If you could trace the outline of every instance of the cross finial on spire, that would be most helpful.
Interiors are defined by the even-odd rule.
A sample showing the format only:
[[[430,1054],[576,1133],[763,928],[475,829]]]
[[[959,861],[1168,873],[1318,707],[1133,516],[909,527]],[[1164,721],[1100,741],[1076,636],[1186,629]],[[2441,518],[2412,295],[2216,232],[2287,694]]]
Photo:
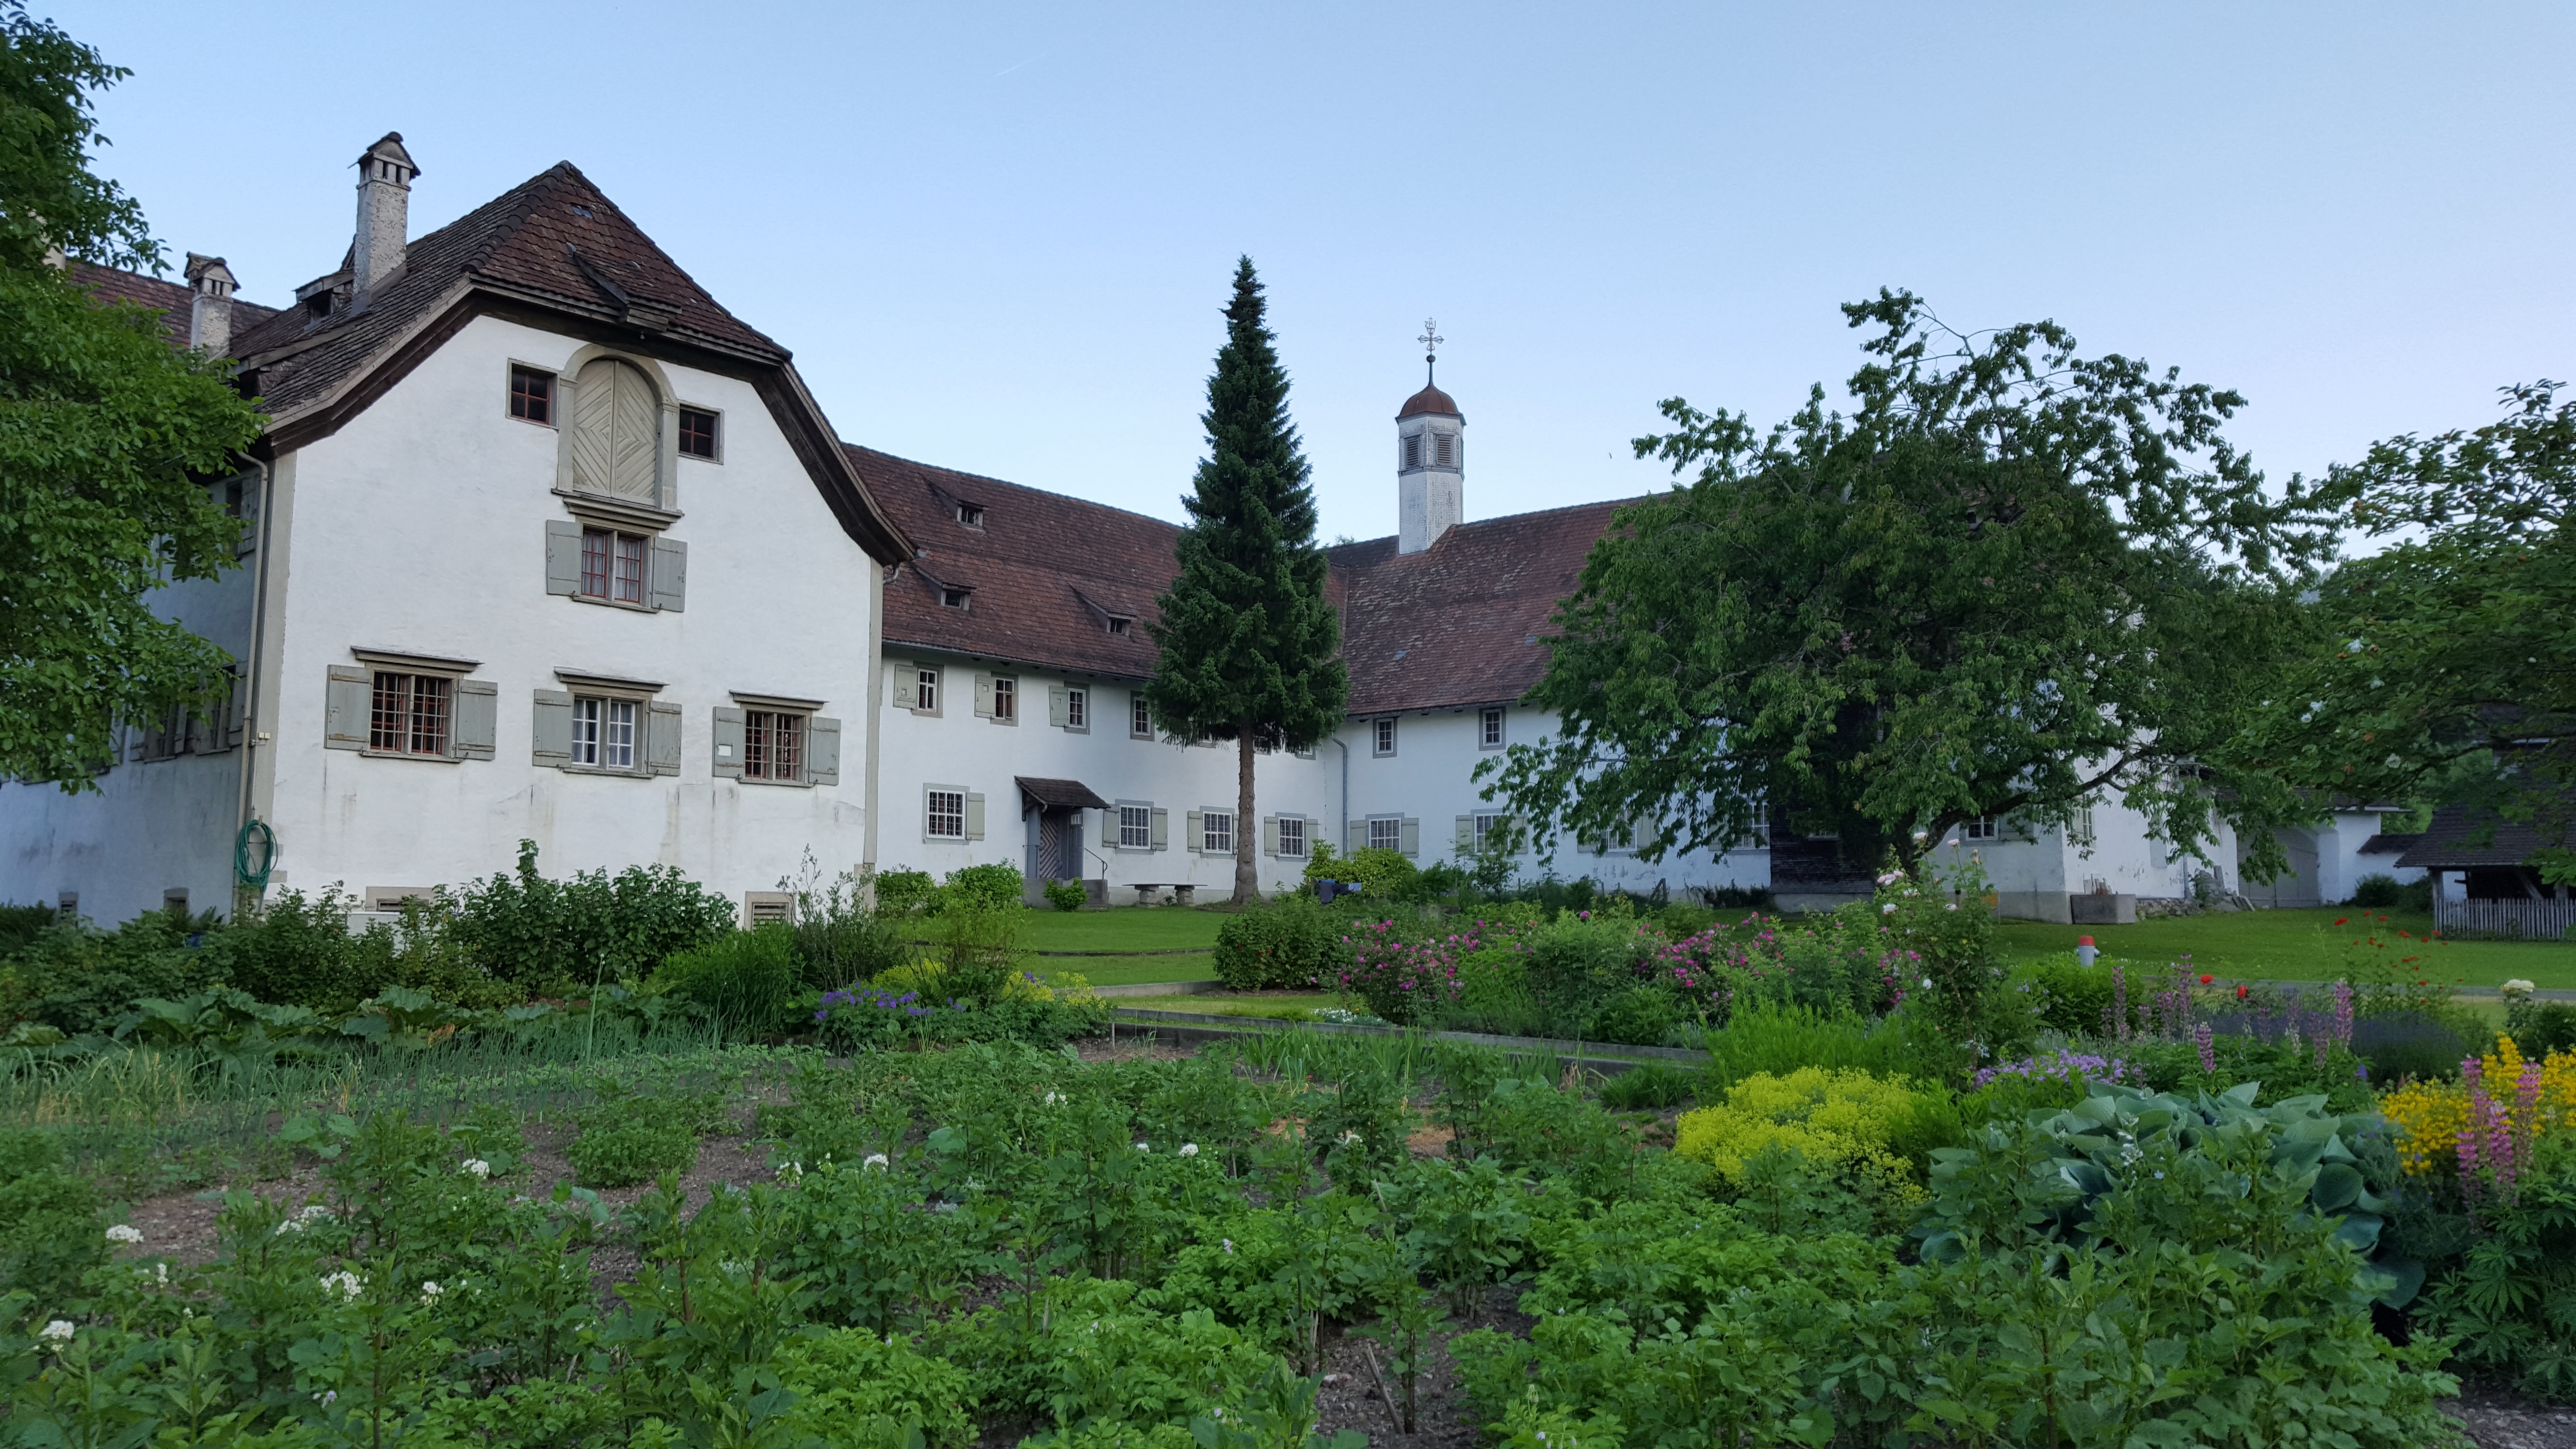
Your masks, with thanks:
[[[1426,317],[1424,334],[1417,339],[1426,347],[1426,386],[1430,383],[1436,361],[1436,347],[1446,339],[1437,334],[1436,320]]]

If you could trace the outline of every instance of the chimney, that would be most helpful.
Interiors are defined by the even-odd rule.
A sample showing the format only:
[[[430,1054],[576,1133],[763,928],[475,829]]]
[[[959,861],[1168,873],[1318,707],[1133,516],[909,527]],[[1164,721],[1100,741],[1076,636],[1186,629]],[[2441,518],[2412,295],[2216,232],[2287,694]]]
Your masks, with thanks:
[[[362,305],[374,288],[402,266],[407,242],[407,203],[410,180],[418,173],[397,132],[389,132],[359,157],[358,203],[351,278],[354,305]]]
[[[223,258],[189,253],[184,274],[193,294],[189,337],[190,345],[218,358],[227,354],[230,347],[230,312],[236,281]]]

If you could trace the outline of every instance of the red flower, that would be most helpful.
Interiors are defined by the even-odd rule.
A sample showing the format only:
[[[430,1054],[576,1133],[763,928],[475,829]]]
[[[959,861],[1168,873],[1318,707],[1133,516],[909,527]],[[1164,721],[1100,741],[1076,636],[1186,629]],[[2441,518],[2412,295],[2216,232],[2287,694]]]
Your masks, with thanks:
[[[2338,927],[2344,926],[2348,923],[2349,917],[2339,918],[2332,924]]]
[[[2240,1000],[2245,999],[2249,994],[2249,988],[2245,983],[2240,983],[2236,989],[2236,994]]]
[[[2200,983],[2204,986],[2214,984],[2214,975],[2205,973],[2198,978]]]

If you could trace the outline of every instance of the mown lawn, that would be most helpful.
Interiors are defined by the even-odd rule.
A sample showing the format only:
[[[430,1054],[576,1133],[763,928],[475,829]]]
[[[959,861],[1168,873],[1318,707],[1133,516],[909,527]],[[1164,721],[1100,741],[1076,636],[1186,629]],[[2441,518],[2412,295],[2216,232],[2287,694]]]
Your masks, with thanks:
[[[1056,957],[1036,957],[1034,968],[1042,973],[1064,971],[1079,973],[1093,986],[1209,980],[1215,979],[1211,952],[1176,956]]]
[[[1129,952],[1213,947],[1226,913],[1192,907],[1121,907],[1103,911],[1062,912],[1042,910],[1030,912],[1023,944],[1031,949],[1043,951],[1087,950]]]
[[[2161,967],[2188,954],[2199,971],[2244,979],[2333,980],[2378,957],[2424,970],[2428,980],[2491,988],[2510,978],[2526,978],[2545,989],[2576,988],[2576,943],[2553,942],[2425,940],[2433,927],[2429,915],[2332,907],[2313,910],[2272,910],[2164,918],[2127,925],[2064,926],[2022,921],[1998,922],[1997,940],[2007,958],[2042,956],[2072,950],[2078,936],[2089,934],[2107,955]],[[2366,944],[2365,928],[2385,944],[2377,949]]]

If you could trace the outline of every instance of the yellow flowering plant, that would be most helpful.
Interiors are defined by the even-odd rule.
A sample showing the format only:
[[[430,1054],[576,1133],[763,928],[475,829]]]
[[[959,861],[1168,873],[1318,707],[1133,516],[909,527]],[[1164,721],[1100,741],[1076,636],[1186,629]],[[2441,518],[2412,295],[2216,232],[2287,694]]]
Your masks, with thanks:
[[[1923,1198],[1914,1164],[1908,1160],[1929,1116],[1938,1116],[1938,1097],[1928,1098],[1902,1077],[1880,1077],[1862,1070],[1806,1067],[1784,1075],[1757,1073],[1729,1087],[1724,1102],[1682,1115],[1676,1125],[1676,1154],[1712,1165],[1729,1187],[1744,1187],[1748,1161],[1775,1147],[1797,1152],[1811,1168],[1912,1203]]]
[[[2529,1141],[2576,1133],[2576,1050],[2553,1051],[2538,1066],[2538,1088],[2526,1106],[2518,1087],[2528,1063],[2512,1036],[2498,1036],[2495,1051],[2479,1058],[2478,1080],[2511,1133]],[[2457,1173],[2460,1134],[2473,1128],[2472,1087],[2465,1081],[2408,1083],[2382,1096],[2380,1107],[2391,1126],[2404,1171],[2416,1176],[2443,1176]]]

